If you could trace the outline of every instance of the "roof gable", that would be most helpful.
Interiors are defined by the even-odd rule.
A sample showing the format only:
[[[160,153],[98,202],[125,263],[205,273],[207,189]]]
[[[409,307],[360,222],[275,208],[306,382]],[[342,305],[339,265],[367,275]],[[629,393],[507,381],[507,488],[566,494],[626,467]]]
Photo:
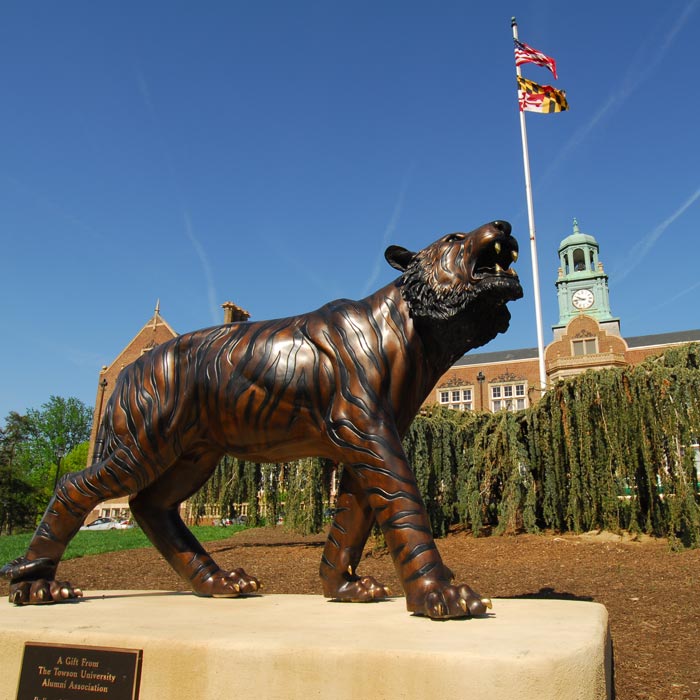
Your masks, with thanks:
[[[179,336],[162,317],[157,306],[154,314],[151,318],[134,337],[123,349],[104,371],[108,371],[115,367],[119,369],[124,366],[132,362],[145,352],[162,343]]]

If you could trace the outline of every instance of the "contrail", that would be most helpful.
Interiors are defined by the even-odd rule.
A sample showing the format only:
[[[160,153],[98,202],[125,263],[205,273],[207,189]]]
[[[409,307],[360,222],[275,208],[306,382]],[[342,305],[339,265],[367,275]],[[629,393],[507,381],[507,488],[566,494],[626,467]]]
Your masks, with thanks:
[[[677,294],[652,308],[648,311],[653,311],[661,308],[670,304],[674,303],[678,300],[694,291],[700,287],[700,280],[689,287],[677,293]]]
[[[626,260],[625,268],[623,272],[616,276],[616,281],[620,282],[637,266],[667,229],[672,224],[680,217],[700,198],[700,187],[674,212],[674,213],[656,227],[644,238],[643,238],[638,246],[634,248],[631,258]]]
[[[155,125],[157,126],[158,119],[152,98],[150,88],[145,76],[139,65],[135,65],[135,69],[138,88],[147,109]]]
[[[401,186],[389,221],[384,231],[381,241],[381,256],[376,259],[374,267],[370,276],[365,283],[361,296],[365,296],[373,291],[382,269],[382,263],[384,262],[383,251],[387,246],[391,237],[394,233],[402,211],[405,197],[412,174],[415,169],[415,163],[411,163],[402,180]]]
[[[103,241],[108,241],[109,237],[105,235],[64,207],[62,202],[58,202],[49,196],[42,193],[34,186],[29,185],[6,172],[0,170],[0,177],[5,179],[13,186],[27,195],[32,198],[37,206],[43,208],[53,216],[62,218],[74,229],[96,240]]]
[[[148,114],[153,124],[157,137],[156,142],[160,149],[161,161],[164,165],[177,198],[182,207],[185,200],[183,194],[183,189],[177,176],[171,151],[163,135],[163,130],[160,126],[160,121],[147,78],[140,66],[136,64],[135,69],[137,86]],[[212,269],[205,249],[195,234],[189,214],[185,209],[183,213],[185,234],[193,246],[200,261],[204,274],[211,316],[214,323],[221,323],[220,312],[217,302],[217,296]]]
[[[220,323],[220,318],[219,309],[217,305],[217,294],[210,264],[206,252],[194,233],[190,218],[188,212],[183,212],[184,224],[185,232],[196,252],[202,266],[207,285],[207,289],[211,315],[213,323]]]
[[[587,137],[602,120],[610,113],[620,108],[625,101],[646,81],[657,68],[664,58],[680,31],[684,28],[693,12],[697,9],[700,0],[694,0],[687,4],[662,40],[656,46],[656,50],[651,53],[650,48],[654,47],[654,42],[644,42],[631,62],[622,82],[593,115],[589,121],[578,129],[570,139],[550,162],[549,166],[542,177],[537,180],[538,185],[547,181],[561,164]]]
[[[676,302],[680,299],[686,296],[700,287],[700,280],[689,287],[679,292],[672,297],[663,301],[660,303],[645,309],[644,314],[637,314],[627,317],[627,321],[633,321],[642,318],[648,318],[650,313],[653,313]]]

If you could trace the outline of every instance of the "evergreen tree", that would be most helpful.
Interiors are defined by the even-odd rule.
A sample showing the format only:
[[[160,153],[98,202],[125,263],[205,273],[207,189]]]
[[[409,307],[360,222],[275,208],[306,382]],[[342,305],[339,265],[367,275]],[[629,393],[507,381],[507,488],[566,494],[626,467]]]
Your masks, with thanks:
[[[479,413],[454,411],[435,406],[416,416],[405,437],[404,446],[421,490],[433,531],[438,537],[446,534],[451,525],[460,524],[475,532],[536,532],[542,529],[579,532],[595,529],[627,530],[665,536],[680,546],[700,546],[700,447],[700,345],[694,344],[670,350],[635,367],[587,372],[556,383],[535,406],[520,412]],[[218,502],[224,511],[247,501],[251,522],[258,522],[264,515],[273,523],[283,505],[288,526],[306,533],[321,530],[323,507],[329,497],[329,466],[314,458],[282,465],[257,465],[226,457],[194,501],[198,504]]]
[[[38,496],[37,491],[26,478],[29,470],[29,453],[28,444],[31,428],[28,418],[12,411],[5,420],[5,425],[0,431],[0,533],[10,534],[16,530],[29,529],[34,525],[38,508]]]

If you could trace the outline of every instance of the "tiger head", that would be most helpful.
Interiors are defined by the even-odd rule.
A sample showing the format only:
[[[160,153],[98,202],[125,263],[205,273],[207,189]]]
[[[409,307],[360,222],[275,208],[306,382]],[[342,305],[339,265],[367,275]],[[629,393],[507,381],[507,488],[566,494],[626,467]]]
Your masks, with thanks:
[[[416,253],[399,246],[390,246],[384,254],[390,265],[403,273],[398,282],[412,317],[428,321],[444,322],[459,316],[467,320],[474,320],[474,314],[486,314],[496,326],[496,332],[504,332],[511,316],[505,307],[506,302],[522,298],[523,292],[517,275],[511,266],[518,258],[518,244],[511,234],[511,225],[504,221],[495,221],[480,227],[469,233],[454,233],[446,235],[427,247]]]

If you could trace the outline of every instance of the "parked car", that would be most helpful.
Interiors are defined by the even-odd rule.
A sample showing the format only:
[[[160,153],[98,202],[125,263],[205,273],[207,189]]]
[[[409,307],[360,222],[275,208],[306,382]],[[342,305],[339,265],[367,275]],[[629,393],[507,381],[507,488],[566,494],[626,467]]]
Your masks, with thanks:
[[[232,518],[224,518],[213,522],[214,525],[222,526],[224,527],[232,525],[243,525],[247,524],[248,520],[247,516],[243,515],[239,515]]]
[[[134,526],[128,521],[119,521],[110,517],[101,517],[81,527],[80,530],[87,531],[95,531],[110,530],[127,529]]]

